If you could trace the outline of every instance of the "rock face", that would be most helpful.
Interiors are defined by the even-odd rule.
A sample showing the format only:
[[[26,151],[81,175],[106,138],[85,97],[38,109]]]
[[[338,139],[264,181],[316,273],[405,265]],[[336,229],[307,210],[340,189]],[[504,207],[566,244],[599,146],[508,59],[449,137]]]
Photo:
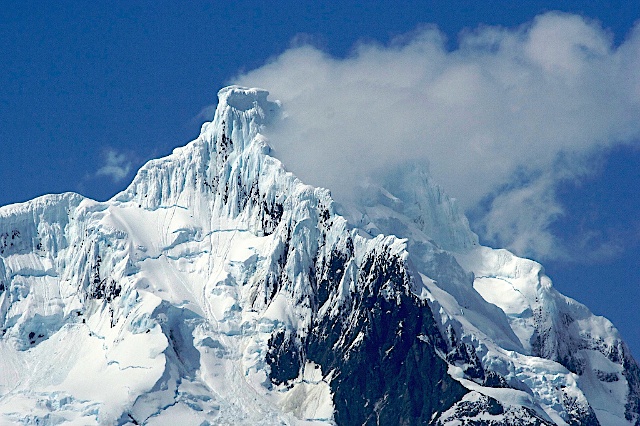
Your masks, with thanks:
[[[540,265],[505,251],[481,247],[456,205],[418,166],[405,168],[379,187],[368,186],[351,209],[342,209],[333,202],[328,191],[303,184],[272,157],[262,129],[280,116],[280,104],[268,100],[266,91],[233,87],[221,89],[215,119],[203,126],[200,137],[167,157],[146,163],[126,190],[103,204],[72,194],[52,195],[0,209],[0,422],[20,424],[234,424],[405,424],[640,425],[640,369],[610,322],[556,291]]]

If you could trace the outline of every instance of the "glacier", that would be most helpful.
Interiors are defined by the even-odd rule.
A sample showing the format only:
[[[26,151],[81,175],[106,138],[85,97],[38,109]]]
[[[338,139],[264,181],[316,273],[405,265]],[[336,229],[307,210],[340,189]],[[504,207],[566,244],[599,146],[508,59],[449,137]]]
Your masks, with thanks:
[[[71,193],[50,195],[0,209],[0,424],[200,425],[215,424],[277,425],[388,424],[640,425],[640,369],[613,325],[605,318],[593,315],[585,306],[557,292],[540,264],[505,251],[481,246],[463,213],[418,163],[392,173],[381,185],[364,185],[352,204],[336,204],[328,190],[305,185],[273,156],[264,131],[282,117],[283,107],[263,90],[232,86],[222,89],[213,121],[204,124],[198,138],[170,155],[144,164],[126,190],[103,203]]]

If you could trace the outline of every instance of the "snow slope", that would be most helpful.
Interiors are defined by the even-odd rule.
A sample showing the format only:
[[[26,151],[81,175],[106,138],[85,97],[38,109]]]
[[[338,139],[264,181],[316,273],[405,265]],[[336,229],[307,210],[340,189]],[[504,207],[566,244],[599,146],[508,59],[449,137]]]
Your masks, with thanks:
[[[640,424],[640,370],[611,323],[557,292],[539,264],[504,251],[482,247],[454,203],[417,165],[398,172],[381,187],[369,186],[352,206],[336,206],[328,190],[306,186],[272,157],[262,129],[280,118],[280,104],[269,101],[267,91],[232,86],[221,90],[215,117],[194,141],[164,158],[147,162],[126,190],[103,204],[72,194],[53,195],[0,208],[0,423],[15,424],[314,424],[466,424],[485,420],[489,424]]]

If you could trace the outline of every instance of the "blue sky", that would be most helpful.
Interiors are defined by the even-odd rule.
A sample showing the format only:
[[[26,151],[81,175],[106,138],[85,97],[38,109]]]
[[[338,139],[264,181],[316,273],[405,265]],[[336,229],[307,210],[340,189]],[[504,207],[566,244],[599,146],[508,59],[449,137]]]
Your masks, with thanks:
[[[594,45],[609,40],[605,59],[639,54],[619,51],[631,37],[634,22],[640,18],[640,8],[632,1],[554,1],[509,2],[505,1],[343,2],[333,5],[316,2],[175,2],[165,1],[82,3],[66,1],[51,3],[25,1],[3,5],[0,14],[0,205],[23,201],[46,193],[72,191],[103,201],[125,187],[139,166],[149,159],[164,155],[196,137],[214,102],[217,90],[230,82],[273,82],[267,89],[293,102],[306,100],[277,87],[311,84],[322,94],[320,82],[297,74],[301,64],[311,63],[331,73],[344,69],[354,76],[366,62],[380,57],[381,67],[394,65],[389,55],[410,61],[410,47],[433,48],[425,38],[440,36],[441,76],[450,77],[451,63],[502,72],[498,64],[517,64],[512,57],[474,49],[471,36],[496,37],[504,44],[537,34],[566,37],[563,28],[576,28],[577,37],[594,37]],[[567,140],[533,132],[530,136],[548,140],[531,150],[534,158],[525,169],[515,156],[503,162],[514,166],[492,180],[480,171],[457,180],[446,173],[449,163],[430,158],[436,177],[464,205],[483,244],[506,247],[541,260],[558,289],[612,320],[630,345],[636,357],[640,357],[640,267],[640,196],[636,193],[640,175],[640,141],[634,131],[626,131],[626,122],[640,122],[639,110],[615,102],[623,84],[606,83],[575,92],[588,94],[580,105],[611,101],[611,108],[589,107],[595,119],[619,106],[620,112],[602,125],[604,137],[583,143],[584,133],[571,132],[572,114],[548,129],[567,135]],[[533,108],[537,111],[555,111],[555,105],[562,102],[541,89]],[[511,151],[527,155],[527,146],[515,135]],[[472,99],[482,108],[483,102],[504,100],[490,91],[489,96]],[[520,128],[548,126],[545,121],[523,122]],[[590,73],[597,84],[607,70]],[[486,182],[485,187],[465,184],[472,180]],[[572,15],[547,14],[555,9]],[[314,98],[320,103],[338,101]],[[554,154],[545,161],[543,152]],[[516,233],[533,237],[515,238]],[[629,115],[627,121],[615,117]]]

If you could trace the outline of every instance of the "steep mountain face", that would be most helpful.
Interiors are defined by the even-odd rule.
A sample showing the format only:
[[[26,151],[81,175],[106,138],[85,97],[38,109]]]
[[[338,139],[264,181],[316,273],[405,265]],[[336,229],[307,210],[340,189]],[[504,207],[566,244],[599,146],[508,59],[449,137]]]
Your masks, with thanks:
[[[640,369],[610,322],[556,291],[540,265],[505,251],[481,247],[455,203],[416,165],[390,176],[386,185],[363,188],[361,198],[351,206],[336,206],[327,190],[304,185],[274,158],[261,131],[280,115],[280,104],[268,100],[266,91],[233,87],[221,90],[215,120],[204,125],[200,137],[167,157],[146,163],[126,190],[103,204],[72,194],[45,196],[29,202],[0,208],[0,423],[21,424],[320,424],[405,424],[640,425]]]

